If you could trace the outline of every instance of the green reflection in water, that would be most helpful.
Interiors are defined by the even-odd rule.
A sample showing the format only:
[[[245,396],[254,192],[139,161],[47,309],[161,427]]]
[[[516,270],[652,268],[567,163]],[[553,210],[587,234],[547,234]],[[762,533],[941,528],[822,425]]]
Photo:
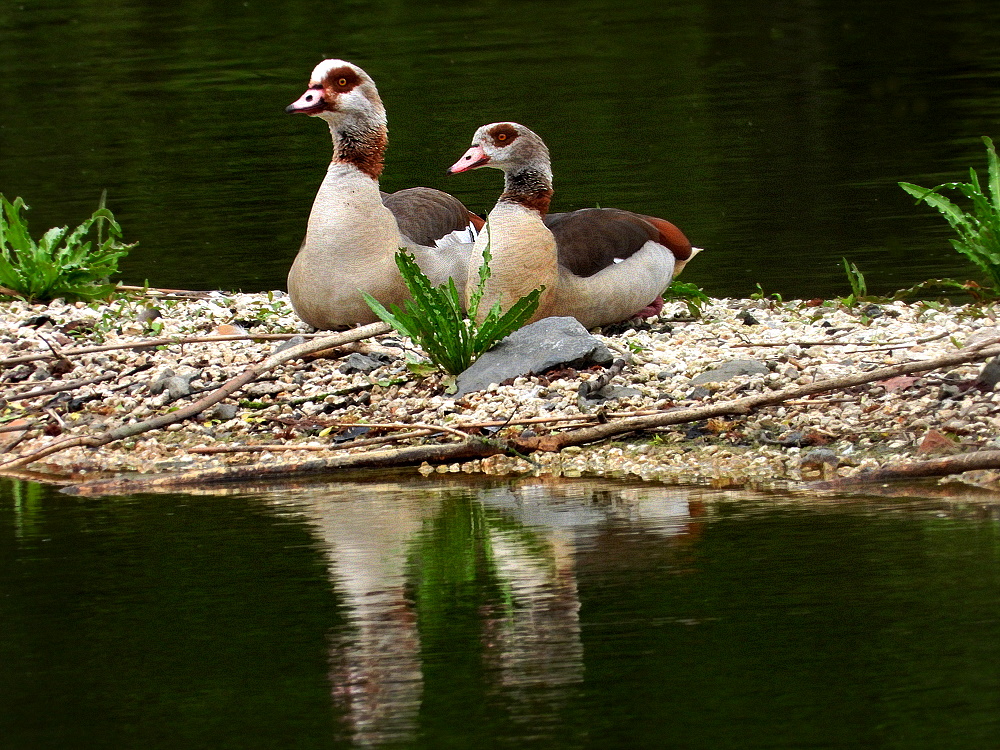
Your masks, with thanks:
[[[384,479],[234,496],[160,496],[77,499],[26,483],[0,484],[0,735],[14,747],[344,747],[348,746],[609,748],[614,747],[990,747],[1000,728],[1000,514],[994,506],[954,502],[854,501],[823,505],[792,504],[779,496],[733,496],[704,490],[590,482],[421,482],[400,484]]]

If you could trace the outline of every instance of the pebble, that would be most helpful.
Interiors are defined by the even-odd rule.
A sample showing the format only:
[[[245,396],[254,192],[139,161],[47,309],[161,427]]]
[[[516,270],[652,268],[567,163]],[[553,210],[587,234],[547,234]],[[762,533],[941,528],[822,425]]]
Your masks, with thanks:
[[[670,302],[658,318],[593,333],[617,356],[631,353],[632,362],[601,391],[601,401],[579,399],[580,383],[605,371],[597,368],[523,377],[454,399],[446,391],[452,380],[440,374],[417,376],[407,366],[423,354],[398,334],[386,335],[352,359],[320,359],[283,365],[197,418],[94,450],[74,447],[44,458],[30,469],[60,475],[84,472],[160,471],[300,460],[303,454],[196,454],[187,449],[208,444],[324,444],[330,451],[309,451],[309,459],[340,455],[333,445],[367,422],[435,423],[454,427],[470,423],[511,421],[510,426],[484,427],[480,433],[508,438],[573,427],[574,422],[516,424],[520,419],[586,417],[610,419],[636,412],[707,405],[915,359],[928,359],[955,351],[955,342],[998,335],[989,308],[954,306],[934,310],[920,303],[885,302],[875,311],[791,301],[712,299],[692,323],[684,306]],[[983,362],[913,377],[913,382],[877,384],[810,396],[736,416],[662,428],[595,445],[569,447],[557,454],[536,453],[528,460],[498,456],[430,470],[448,473],[598,475],[728,487],[778,487],[820,474],[845,476],[893,459],[915,458],[925,434],[938,431],[965,450],[995,446],[1000,419],[1000,392],[991,370],[976,388]],[[49,409],[60,413],[63,437],[89,435],[184,406],[287,344],[260,339],[69,355],[66,373],[53,368],[54,360],[0,364],[1,424],[21,419],[34,427],[1,459],[38,450],[57,438],[45,434]],[[62,348],[137,343],[152,337],[149,309],[157,310],[155,338],[205,336],[207,331],[295,335],[299,344],[311,330],[294,315],[285,292],[246,294],[214,292],[201,299],[120,300],[107,304],[29,304],[22,301],[0,302],[0,359],[47,352],[57,336],[69,337]],[[63,382],[92,378],[110,371],[119,373],[116,379],[35,398],[10,400],[12,396]],[[454,440],[440,434],[427,440]]]

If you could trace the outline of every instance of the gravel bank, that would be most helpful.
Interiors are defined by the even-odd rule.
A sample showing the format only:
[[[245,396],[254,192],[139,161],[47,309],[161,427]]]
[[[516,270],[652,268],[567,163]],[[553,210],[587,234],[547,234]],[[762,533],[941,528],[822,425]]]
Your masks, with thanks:
[[[390,334],[355,347],[357,356],[298,361],[281,367],[195,419],[98,448],[70,448],[30,465],[29,470],[58,479],[80,479],[124,472],[160,472],[298,461],[372,449],[373,439],[415,430],[368,428],[364,424],[480,425],[479,434],[532,435],[622,415],[707,404],[909,361],[933,359],[983,337],[1000,335],[991,307],[893,303],[849,309],[792,301],[718,299],[705,306],[700,320],[684,320],[684,307],[668,304],[660,317],[595,333],[603,342],[632,361],[594,401],[579,398],[580,384],[598,373],[567,370],[524,378],[455,400],[446,394],[447,380],[437,374],[418,376],[407,365],[423,358],[407,341]],[[92,352],[18,362],[11,359],[90,347],[140,343],[151,339],[311,333],[292,313],[285,293],[239,294],[215,292],[198,299],[142,298],[105,305],[1,303],[0,312],[1,461],[39,449],[64,436],[97,434],[124,423],[143,420],[187,404],[275,351],[282,340],[211,341]],[[747,415],[664,428],[600,445],[568,448],[557,454],[535,453],[529,461],[501,456],[420,471],[630,476],[657,481],[766,488],[806,479],[849,475],[892,459],[937,455],[977,448],[1000,449],[1000,394],[988,383],[969,388],[984,369],[980,363],[794,400]],[[281,446],[261,451],[203,454],[191,450],[214,446]],[[53,387],[103,376],[105,380],[54,393]],[[441,434],[408,441],[453,441],[455,435]]]

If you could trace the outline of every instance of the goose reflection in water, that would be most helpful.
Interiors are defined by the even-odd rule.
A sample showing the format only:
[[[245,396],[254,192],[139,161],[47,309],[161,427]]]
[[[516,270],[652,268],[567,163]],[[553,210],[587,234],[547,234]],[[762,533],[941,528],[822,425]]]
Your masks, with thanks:
[[[302,508],[322,540],[333,585],[342,597],[349,625],[330,635],[330,677],[334,702],[343,710],[351,740],[362,745],[407,741],[417,735],[425,686],[433,658],[448,658],[433,644],[440,640],[451,652],[462,647],[451,640],[455,626],[448,609],[464,605],[453,598],[468,593],[479,621],[478,649],[487,703],[544,734],[546,723],[556,726],[560,712],[577,693],[585,673],[575,561],[613,523],[627,522],[680,541],[697,532],[687,493],[623,488],[598,495],[584,483],[547,483],[529,480],[486,490],[444,489],[417,491],[402,485],[357,485],[351,490],[340,485],[334,495],[313,494]]]

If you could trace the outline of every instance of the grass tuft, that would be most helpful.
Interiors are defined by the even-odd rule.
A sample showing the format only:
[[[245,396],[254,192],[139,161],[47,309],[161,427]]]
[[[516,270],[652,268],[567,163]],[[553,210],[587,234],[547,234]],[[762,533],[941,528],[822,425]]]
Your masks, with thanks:
[[[984,136],[983,141],[987,149],[988,175],[987,192],[984,192],[975,169],[970,167],[970,181],[966,183],[955,182],[942,184],[932,188],[925,188],[906,182],[899,182],[900,187],[918,200],[926,203],[939,211],[959,236],[950,240],[955,250],[964,255],[984,273],[993,292],[1000,295],[1000,165],[992,139]],[[948,198],[940,194],[945,189],[956,189],[972,202],[971,211],[965,211]]]
[[[121,227],[105,204],[107,195],[103,193],[98,208],[90,217],[72,231],[67,227],[51,228],[37,242],[32,239],[20,210],[29,208],[19,196],[12,204],[0,193],[0,285],[6,289],[2,294],[20,296],[32,301],[45,301],[58,298],[90,300],[108,297],[116,286],[107,282],[109,277],[118,272],[117,263],[135,245],[121,243]],[[107,223],[107,238],[103,235]]]

